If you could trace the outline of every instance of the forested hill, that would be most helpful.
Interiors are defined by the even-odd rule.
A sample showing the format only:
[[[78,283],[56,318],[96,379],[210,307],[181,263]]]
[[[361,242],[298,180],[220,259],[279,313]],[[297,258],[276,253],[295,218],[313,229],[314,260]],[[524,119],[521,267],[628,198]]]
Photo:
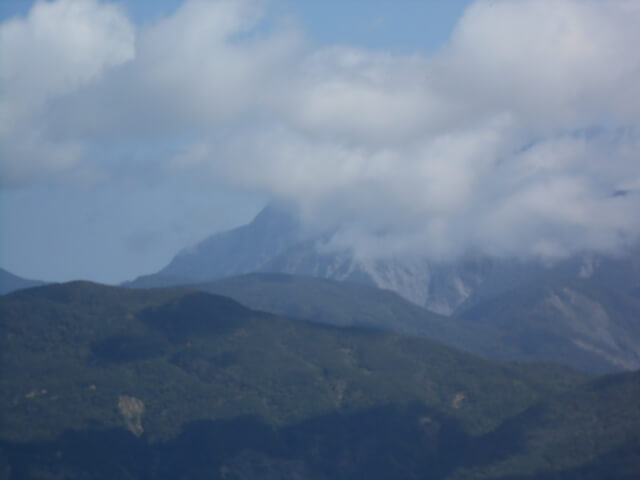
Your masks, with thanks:
[[[559,367],[511,365],[484,360],[432,341],[362,328],[339,328],[301,322],[251,310],[227,298],[188,290],[131,290],[80,282],[24,290],[0,298],[3,362],[0,395],[2,411],[2,468],[16,478],[383,478],[469,478],[541,478],[559,472],[571,479],[614,463],[621,479],[635,466],[640,413],[637,374],[625,374],[593,380]]]

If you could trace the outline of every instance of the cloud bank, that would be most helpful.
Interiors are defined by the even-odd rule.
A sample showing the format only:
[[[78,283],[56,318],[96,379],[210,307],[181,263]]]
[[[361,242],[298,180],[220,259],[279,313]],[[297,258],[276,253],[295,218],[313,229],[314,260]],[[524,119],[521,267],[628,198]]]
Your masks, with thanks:
[[[135,27],[121,8],[98,1],[61,0],[36,3],[27,16],[0,24],[0,165],[4,188],[17,188],[35,181],[59,181],[90,164],[113,177],[123,162],[94,161],[104,144],[123,152],[141,145],[156,145],[146,166],[156,176],[190,175],[217,185],[265,194],[296,205],[308,227],[335,232],[328,247],[350,248],[362,256],[421,254],[443,260],[479,250],[490,255],[559,258],[581,250],[616,251],[639,240],[640,228],[640,4],[634,0],[478,0],[469,6],[444,46],[433,55],[402,55],[341,45],[311,47],[301,26],[287,19],[268,21],[262,1],[187,1],[171,16],[145,27]]]

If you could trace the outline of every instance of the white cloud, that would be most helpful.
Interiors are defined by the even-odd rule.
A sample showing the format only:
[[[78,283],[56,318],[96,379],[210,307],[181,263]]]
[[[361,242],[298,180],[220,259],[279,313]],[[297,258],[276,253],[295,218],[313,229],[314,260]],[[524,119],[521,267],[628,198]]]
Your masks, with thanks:
[[[416,56],[396,58],[389,54],[344,47],[330,47],[311,54],[302,63],[289,87],[288,94],[282,103],[287,109],[285,113],[288,119],[311,135],[329,136],[371,144],[382,144],[392,142],[401,142],[424,133],[427,128],[447,115],[447,100],[429,88],[425,59]]]
[[[94,0],[61,0],[55,3],[39,2],[34,5],[26,19],[12,19],[3,24],[0,33],[0,76],[2,80],[3,98],[19,102],[39,103],[51,97],[64,94],[99,77],[106,69],[120,65],[134,57],[134,32],[132,26],[120,10],[112,5],[102,5]]]
[[[254,31],[262,17],[262,11],[254,1],[193,1],[185,3],[173,16],[143,31],[140,37],[139,60],[135,66],[133,85],[146,93],[148,102],[158,102],[158,114],[177,117],[181,121],[190,124],[210,126],[233,120],[241,114],[260,109],[267,92],[280,82],[297,47],[298,38],[295,30],[283,29],[267,34],[259,34]],[[138,92],[127,92],[132,95]]]
[[[362,256],[419,252],[442,258],[479,250],[493,254],[561,256],[580,249],[612,250],[634,240],[639,234],[640,71],[640,5],[632,0],[478,0],[464,13],[447,44],[435,56],[399,55],[346,46],[309,47],[300,31],[288,24],[264,24],[263,4],[251,1],[189,1],[169,17],[135,31],[122,12],[107,3],[62,1],[36,4],[27,18],[13,20],[0,26],[2,73],[3,166],[22,182],[48,171],[69,169],[91,153],[92,144],[167,144],[165,155],[157,158],[158,169],[170,175],[192,171],[217,183],[260,192],[296,203],[311,226],[338,229],[330,245],[355,248]],[[13,127],[10,137],[6,125],[20,117],[23,111],[33,127]],[[45,75],[54,56],[61,68],[50,78]]]
[[[99,4],[96,0],[60,0],[56,2],[36,2],[26,18],[13,18],[0,25],[0,146],[0,155],[3,183],[10,183],[64,169],[78,162],[84,149],[76,142],[58,142],[49,136],[49,122],[55,122],[55,118],[41,119],[41,111],[48,101],[68,94],[99,79],[107,70],[117,67],[134,58],[135,33],[132,24],[116,6]]]
[[[637,123],[640,116],[640,100],[638,82],[640,59],[635,48],[640,42],[640,4],[634,0],[523,0],[476,1],[465,13],[452,35],[450,43],[440,57],[440,67],[444,82],[452,86],[463,99],[481,110],[507,109],[520,115],[523,122],[547,132],[557,128],[570,128],[603,119]]]

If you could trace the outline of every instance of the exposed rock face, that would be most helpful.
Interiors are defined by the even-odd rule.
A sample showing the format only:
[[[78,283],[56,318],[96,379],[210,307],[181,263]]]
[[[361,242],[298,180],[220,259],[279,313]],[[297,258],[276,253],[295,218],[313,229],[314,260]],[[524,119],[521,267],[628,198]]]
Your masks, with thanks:
[[[215,234],[194,247],[183,250],[163,269],[155,274],[141,277],[127,285],[134,287],[158,287],[202,282],[256,271],[305,275],[334,280],[361,283],[394,291],[412,302],[442,314],[451,314],[466,300],[483,277],[486,266],[484,260],[472,259],[453,265],[437,265],[420,257],[373,259],[358,258],[350,251],[328,251],[324,246],[330,235],[311,235],[303,230],[297,217],[289,211],[275,206],[268,206],[249,224],[230,231]]]
[[[125,395],[119,395],[118,408],[124,419],[126,427],[130,432],[139,437],[144,431],[142,424],[142,417],[144,413],[145,407],[143,402],[137,398]]]
[[[619,334],[615,323],[602,305],[581,293],[564,287],[561,291],[554,292],[546,299],[547,303],[558,311],[567,325],[576,333],[572,340],[574,344],[583,349],[602,357],[612,364],[622,369],[637,369],[640,365],[640,348],[637,348],[631,338]]]
[[[473,258],[454,264],[438,264],[421,257],[412,257],[377,259],[361,259],[346,251],[333,253],[318,253],[320,249],[309,242],[303,245],[298,245],[266,263],[260,270],[271,273],[285,273],[295,275],[305,275],[339,281],[346,281],[365,284],[393,291],[415,304],[425,307],[434,312],[450,316],[469,298],[472,293],[484,280],[489,273],[489,262],[482,258]]]
[[[460,392],[455,394],[454,398],[452,400],[452,408],[457,409],[461,407],[463,401],[465,400],[466,396],[464,393]]]

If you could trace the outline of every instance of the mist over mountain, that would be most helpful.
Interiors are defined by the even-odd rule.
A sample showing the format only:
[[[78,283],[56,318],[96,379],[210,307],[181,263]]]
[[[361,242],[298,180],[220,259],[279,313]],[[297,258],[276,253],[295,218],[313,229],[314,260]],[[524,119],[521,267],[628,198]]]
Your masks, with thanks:
[[[335,232],[304,233],[301,220],[296,217],[295,210],[269,205],[250,224],[231,231],[216,234],[193,247],[184,250],[175,257],[169,265],[155,274],[138,278],[130,286],[163,286],[194,283],[252,272],[285,273],[361,283],[395,291],[408,300],[441,314],[450,315],[481,300],[505,293],[517,287],[548,278],[572,278],[602,283],[611,288],[637,294],[640,284],[640,249],[636,248],[616,256],[587,252],[550,263],[542,259],[526,259],[495,257],[480,253],[447,262],[429,260],[427,255],[380,256],[364,259],[351,249],[337,251],[326,246]]]
[[[525,362],[552,362],[588,372],[601,373],[640,368],[640,329],[637,320],[640,310],[640,299],[595,283],[586,283],[566,278],[537,282],[482,301],[452,317],[441,316],[409,302],[393,292],[353,283],[279,274],[250,274],[190,286],[195,289],[228,296],[249,307],[314,323],[343,326],[362,326],[432,339],[487,358]]]
[[[353,251],[327,251],[324,246],[331,233],[312,234],[303,230],[292,212],[270,206],[261,212],[252,223],[235,230],[216,234],[193,248],[181,252],[167,267],[156,274],[140,278],[126,285],[133,287],[190,285],[194,288],[229,295],[251,307],[329,324],[369,326],[436,339],[480,355],[507,360],[555,362],[594,373],[640,368],[640,256],[637,248],[617,257],[589,252],[551,263],[538,259],[529,260],[494,258],[480,254],[449,262],[432,262],[426,256],[361,260]],[[357,288],[350,283],[392,291],[426,310],[409,308],[384,292]],[[289,275],[293,277],[261,275],[233,278],[228,277],[252,272]],[[338,284],[314,282],[304,276],[346,283],[342,290]]]

